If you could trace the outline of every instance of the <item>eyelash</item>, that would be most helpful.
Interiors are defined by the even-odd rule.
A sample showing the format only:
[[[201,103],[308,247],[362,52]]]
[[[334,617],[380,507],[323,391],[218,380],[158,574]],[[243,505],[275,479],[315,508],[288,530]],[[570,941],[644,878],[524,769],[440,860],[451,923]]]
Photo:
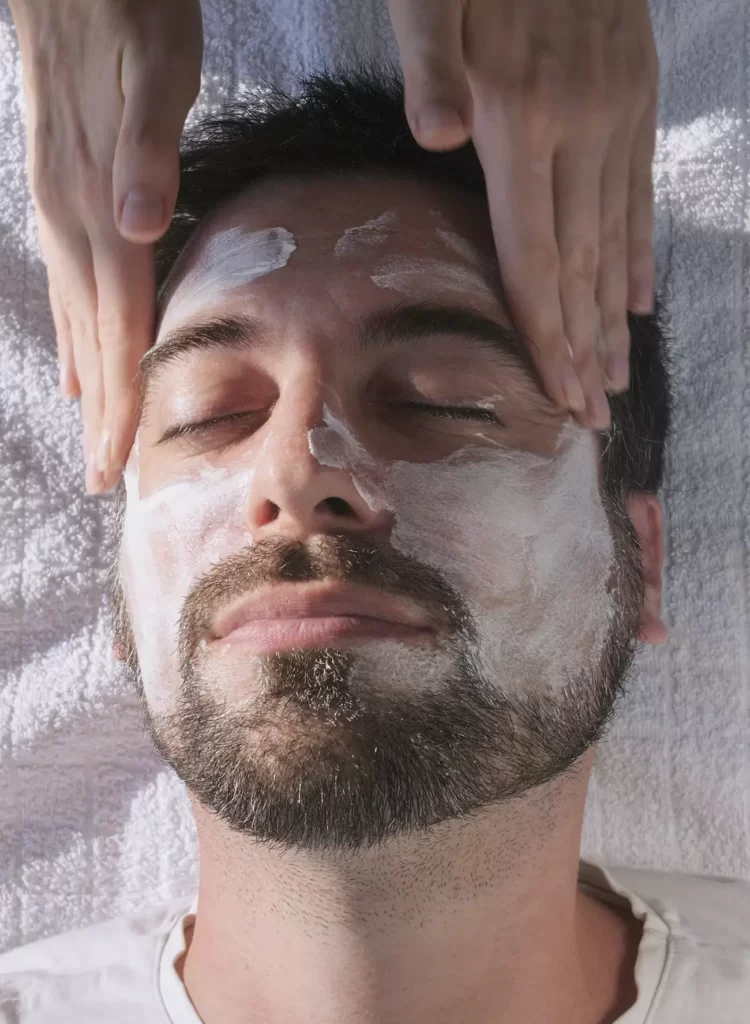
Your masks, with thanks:
[[[406,402],[400,403],[400,407],[426,411],[443,418],[458,419],[468,419],[496,425],[501,425],[496,416],[489,410],[477,407],[457,407],[433,405],[427,403]],[[178,437],[204,433],[208,433],[229,423],[250,417],[254,413],[244,412],[239,412],[220,417],[185,424],[169,429],[162,437],[163,442]]]

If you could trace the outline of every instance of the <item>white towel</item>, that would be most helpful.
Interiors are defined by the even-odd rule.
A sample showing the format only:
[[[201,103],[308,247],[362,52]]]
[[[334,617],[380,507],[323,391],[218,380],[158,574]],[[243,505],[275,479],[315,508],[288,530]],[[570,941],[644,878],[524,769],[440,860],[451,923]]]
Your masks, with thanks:
[[[666,648],[644,650],[619,719],[598,752],[585,818],[583,853],[609,862],[750,878],[750,734],[748,677],[747,582],[750,500],[750,391],[748,335],[750,249],[742,233],[750,220],[747,149],[750,96],[750,20],[745,0],[656,0],[652,11],[661,65],[660,117],[656,166],[658,282],[672,315],[678,347],[675,434],[663,496],[667,523],[666,612],[672,635]],[[182,786],[157,760],[141,727],[137,699],[111,654],[102,575],[106,567],[106,499],[84,496],[78,405],[59,397],[54,336],[25,170],[25,132],[20,60],[9,9],[0,4],[0,820],[0,950],[187,894],[197,883],[197,852],[190,808]],[[206,0],[204,89],[190,120],[230,95],[264,82],[289,85],[286,69],[310,69],[369,39],[372,55],[399,59],[383,0]]]

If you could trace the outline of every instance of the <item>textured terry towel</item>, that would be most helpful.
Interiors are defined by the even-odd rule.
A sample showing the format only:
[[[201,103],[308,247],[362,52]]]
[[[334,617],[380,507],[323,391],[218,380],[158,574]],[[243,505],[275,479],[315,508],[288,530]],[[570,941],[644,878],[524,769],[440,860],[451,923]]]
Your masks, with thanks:
[[[744,0],[657,0],[652,10],[661,65],[660,117],[656,166],[658,283],[673,319],[678,346],[675,434],[663,496],[667,527],[665,607],[672,637],[667,648],[644,649],[615,727],[599,748],[585,818],[583,853],[608,863],[750,877],[750,775],[747,598],[750,408],[748,329],[748,108],[750,101],[750,17]],[[112,658],[102,577],[106,564],[106,499],[84,496],[78,406],[59,397],[54,337],[25,171],[24,115],[19,56],[9,11],[0,3],[0,761],[0,950],[187,894],[197,882],[197,854],[189,804],[180,784],[157,760],[140,728],[137,699]],[[369,53],[398,60],[384,0],[210,0],[204,3],[206,44],[203,92],[192,116],[264,81],[287,85],[289,68],[312,68],[369,38]]]

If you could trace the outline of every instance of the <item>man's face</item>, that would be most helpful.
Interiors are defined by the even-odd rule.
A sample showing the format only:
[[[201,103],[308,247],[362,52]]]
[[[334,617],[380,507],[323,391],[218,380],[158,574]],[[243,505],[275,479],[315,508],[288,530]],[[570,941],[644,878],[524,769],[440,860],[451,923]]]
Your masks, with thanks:
[[[255,187],[204,222],[174,270],[155,346],[144,360],[147,391],[137,442],[126,471],[127,499],[120,553],[121,641],[137,656],[144,703],[155,743],[194,795],[236,829],[296,846],[356,846],[517,794],[562,772],[600,737],[632,654],[642,595],[637,550],[627,523],[601,502],[598,439],[550,403],[510,335],[485,208],[471,197],[413,181],[376,177],[271,182]]]

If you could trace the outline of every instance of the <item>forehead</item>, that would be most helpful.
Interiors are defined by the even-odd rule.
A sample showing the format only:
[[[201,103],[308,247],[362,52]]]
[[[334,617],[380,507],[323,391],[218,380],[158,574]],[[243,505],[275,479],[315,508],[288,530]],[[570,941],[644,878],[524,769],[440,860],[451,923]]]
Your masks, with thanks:
[[[550,404],[523,339],[513,327],[502,287],[488,211],[482,197],[451,186],[395,176],[340,174],[312,179],[274,178],[255,185],[215,210],[202,221],[176,263],[162,291],[154,346],[141,358],[139,388],[144,408],[157,381],[164,382],[164,370],[195,350],[242,349],[309,352],[334,363],[338,357],[439,336],[475,342],[472,353],[521,371],[535,401]]]
[[[500,296],[501,286],[487,209],[481,197],[445,185],[386,175],[336,175],[303,180],[283,176],[255,184],[204,218],[173,267],[160,296],[160,317],[187,275],[191,284],[210,274],[221,276],[221,264],[208,267],[205,257],[208,250],[215,252],[217,242],[239,227],[245,234],[281,227],[293,237],[296,248],[288,265],[295,270],[337,275],[343,270],[396,256],[423,257],[466,265]]]

